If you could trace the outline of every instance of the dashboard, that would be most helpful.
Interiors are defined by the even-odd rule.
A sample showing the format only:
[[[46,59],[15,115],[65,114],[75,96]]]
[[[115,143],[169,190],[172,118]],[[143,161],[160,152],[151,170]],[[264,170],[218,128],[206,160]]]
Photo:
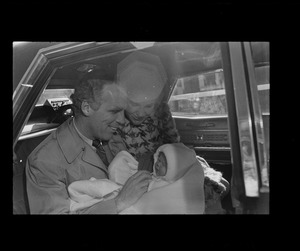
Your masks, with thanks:
[[[176,124],[177,130],[180,132],[181,140],[187,144],[191,144],[194,146],[211,147],[215,146],[216,147],[230,147],[229,136],[229,132],[228,125],[227,116],[222,116],[210,118],[208,117],[200,117],[188,118],[184,117],[174,116]]]
[[[181,138],[181,142],[194,149],[199,156],[203,157],[209,162],[217,163],[222,164],[231,164],[230,145],[230,140],[227,117],[225,114],[225,116],[203,117],[204,116],[198,117],[188,118],[186,117],[174,116],[176,127],[179,133]]]

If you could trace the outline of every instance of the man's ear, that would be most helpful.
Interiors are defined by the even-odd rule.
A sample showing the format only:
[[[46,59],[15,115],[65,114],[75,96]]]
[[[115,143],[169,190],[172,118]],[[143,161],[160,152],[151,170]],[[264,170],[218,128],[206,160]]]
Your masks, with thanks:
[[[88,117],[89,116],[93,113],[93,110],[90,105],[87,101],[83,101],[81,104],[81,109],[84,115]]]

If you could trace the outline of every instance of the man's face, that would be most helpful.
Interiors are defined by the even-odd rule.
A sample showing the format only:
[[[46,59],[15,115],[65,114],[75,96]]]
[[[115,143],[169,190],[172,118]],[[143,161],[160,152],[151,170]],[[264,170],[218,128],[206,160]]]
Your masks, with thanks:
[[[121,92],[116,85],[108,85],[103,88],[104,91],[102,97],[102,103],[98,110],[94,111],[92,115],[89,118],[89,130],[91,134],[92,139],[98,138],[102,140],[108,140],[112,137],[114,132],[119,128],[123,127],[125,122],[124,119],[124,111],[127,105],[126,97]]]
[[[155,171],[157,176],[165,176],[167,171],[167,161],[164,153],[162,152],[160,152],[158,156],[158,158],[155,164]]]
[[[135,125],[138,125],[142,123],[146,118],[150,116],[154,113],[155,105],[155,101],[149,101],[136,103],[130,100],[128,100],[128,105],[126,109],[126,115],[129,120]]]

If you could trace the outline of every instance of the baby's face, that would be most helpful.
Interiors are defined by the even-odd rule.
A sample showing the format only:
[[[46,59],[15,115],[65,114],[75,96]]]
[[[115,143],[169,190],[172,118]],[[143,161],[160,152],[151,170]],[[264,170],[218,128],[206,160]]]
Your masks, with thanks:
[[[158,176],[165,176],[167,171],[167,161],[164,153],[162,152],[160,152],[158,156],[158,158],[155,164],[155,169],[157,177]]]

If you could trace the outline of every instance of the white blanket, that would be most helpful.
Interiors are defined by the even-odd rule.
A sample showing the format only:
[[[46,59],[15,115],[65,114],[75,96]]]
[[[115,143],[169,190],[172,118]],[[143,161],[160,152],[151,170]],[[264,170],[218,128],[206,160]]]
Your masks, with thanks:
[[[92,177],[90,180],[81,180],[73,182],[68,186],[68,190],[70,198],[70,211],[72,212],[89,207],[101,201],[106,200],[113,199],[118,193],[122,186],[119,185],[114,182],[107,179],[96,179]]]
[[[123,186],[128,179],[130,177],[137,172],[138,168],[138,163],[135,159],[129,152],[125,151],[120,151],[115,157],[111,163],[110,164],[108,168],[109,179]]]
[[[171,183],[164,180],[160,180],[154,179],[149,185],[149,192],[145,193],[134,205],[120,212],[120,214],[203,214],[205,209],[204,188],[203,190],[204,180],[204,174],[203,169],[199,163],[194,163],[184,175],[183,177]]]
[[[78,210],[89,207],[99,202],[104,200],[113,199],[117,194],[129,177],[133,175],[137,171],[138,163],[132,155],[125,151],[120,151],[116,156],[111,163],[108,168],[109,179],[96,179],[92,177],[88,180],[81,180],[73,182],[68,186],[68,190],[70,198],[70,211],[75,212]]]
[[[174,181],[154,177],[150,183],[147,192],[132,206],[119,213],[122,214],[203,214],[205,209],[204,188],[204,173],[203,168],[200,163],[196,160],[194,152],[186,149],[187,153],[184,158],[177,156],[177,160],[173,163],[169,160],[169,171],[172,171],[175,166],[179,166],[184,167],[184,171],[175,172],[170,172],[173,176],[179,172],[182,176]],[[76,181],[70,184],[68,188],[71,202],[70,207],[71,211],[75,211],[84,208],[89,207],[103,200],[112,199],[118,194],[126,180],[137,171],[137,162],[129,153],[122,151],[117,155],[108,168],[109,172],[109,177],[114,181],[107,179],[95,179]],[[179,148],[181,152],[184,149]],[[185,162],[185,168],[183,164]]]

